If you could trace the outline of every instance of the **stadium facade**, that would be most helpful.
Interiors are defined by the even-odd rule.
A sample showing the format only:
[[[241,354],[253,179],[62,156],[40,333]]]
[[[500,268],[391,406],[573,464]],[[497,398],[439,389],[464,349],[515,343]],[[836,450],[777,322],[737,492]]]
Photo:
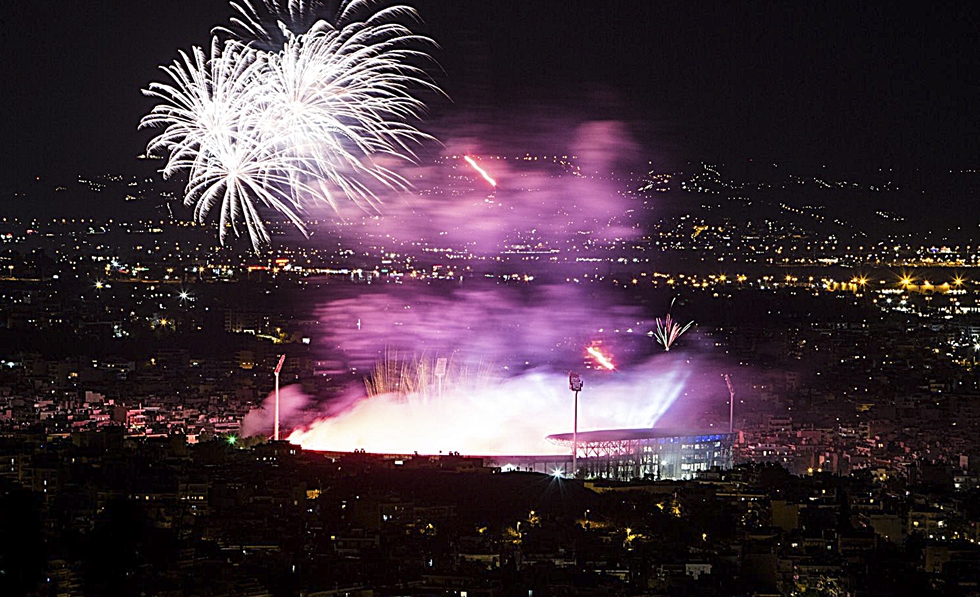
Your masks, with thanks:
[[[733,465],[733,449],[736,433],[694,432],[664,429],[621,429],[578,432],[578,477],[589,479],[603,479],[625,481],[638,479],[651,480],[687,480],[695,478],[700,472],[712,469],[730,469]],[[572,432],[548,436],[548,440],[562,448],[562,453],[553,455],[538,455],[484,456],[484,464],[505,471],[524,471],[573,476],[572,448],[574,440]]]
[[[648,479],[653,480],[672,479],[681,480],[692,479],[700,472],[714,468],[727,469],[732,467],[733,457],[732,450],[735,434],[708,432],[688,432],[660,429],[622,429],[579,432],[577,436],[579,475],[589,479],[606,479],[617,480]],[[548,436],[549,440],[571,452],[574,440],[572,432]]]

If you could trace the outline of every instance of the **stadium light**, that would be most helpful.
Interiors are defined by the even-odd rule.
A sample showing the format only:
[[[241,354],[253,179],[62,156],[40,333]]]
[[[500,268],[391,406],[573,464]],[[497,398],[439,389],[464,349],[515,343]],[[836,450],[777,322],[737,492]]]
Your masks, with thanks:
[[[286,357],[286,355],[282,354],[274,371],[275,381],[275,402],[274,425],[274,433],[273,437],[274,441],[279,441],[279,422],[280,404],[279,381],[280,372]]]
[[[574,392],[574,414],[573,437],[573,458],[572,475],[573,479],[577,473],[577,449],[578,451],[577,434],[578,406],[578,393],[582,390],[584,383],[580,375],[574,372],[569,372],[569,389]]]

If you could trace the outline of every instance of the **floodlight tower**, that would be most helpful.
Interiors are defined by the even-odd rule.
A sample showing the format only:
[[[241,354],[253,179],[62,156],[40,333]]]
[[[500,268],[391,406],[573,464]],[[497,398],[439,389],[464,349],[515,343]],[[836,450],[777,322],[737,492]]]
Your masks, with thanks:
[[[578,408],[578,396],[583,387],[583,380],[576,372],[569,372],[569,387],[574,393],[574,414],[573,437],[573,452],[572,475],[573,479],[577,474],[577,453],[578,449],[577,434]]]
[[[443,357],[437,359],[434,373],[438,380],[438,393],[440,400],[442,395],[442,382],[443,378],[446,374],[447,370],[447,365],[448,359]]]
[[[274,424],[274,428],[273,441],[279,441],[279,422],[280,404],[279,381],[280,372],[285,360],[286,354],[282,354],[274,371],[275,381],[275,401]]]

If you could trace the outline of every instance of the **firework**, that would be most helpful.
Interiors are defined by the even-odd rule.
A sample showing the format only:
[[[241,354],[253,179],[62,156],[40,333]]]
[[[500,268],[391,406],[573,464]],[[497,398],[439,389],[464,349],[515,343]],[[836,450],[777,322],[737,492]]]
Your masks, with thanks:
[[[402,160],[415,159],[410,146],[431,138],[408,123],[420,117],[425,105],[409,91],[417,87],[438,91],[416,64],[429,56],[418,48],[433,43],[399,22],[416,14],[408,7],[396,6],[374,11],[372,0],[344,0],[333,23],[313,19],[311,2],[263,0],[263,8],[277,18],[278,35],[260,25],[259,10],[251,4],[233,5],[243,17],[231,19],[235,30],[216,28],[209,52],[197,47],[164,70],[172,83],[152,83],[144,93],[160,101],[142,120],[140,126],[164,129],[147,144],[150,154],[166,154],[165,177],[188,171],[185,204],[195,206],[195,217],[202,221],[220,204],[219,230],[222,243],[228,229],[238,235],[242,223],[255,250],[271,240],[258,208],[276,210],[306,234],[299,214],[310,204],[321,200],[336,210],[343,199],[365,208],[376,208],[378,201],[372,188],[403,189],[408,185],[398,174],[378,164],[374,158],[387,155]],[[222,41],[219,36],[236,35],[240,38]]]
[[[365,378],[365,387],[369,397],[388,394],[400,396],[409,400],[428,402],[444,391],[451,393],[467,391],[482,391],[494,384],[495,377],[492,364],[483,363],[473,366],[459,362],[452,356],[444,359],[431,358],[424,354],[406,358],[396,352],[386,352],[383,358],[379,359],[370,375]],[[444,361],[443,369],[440,373],[439,360]]]
[[[562,415],[570,408],[567,372],[526,371],[517,376],[494,378],[490,384],[449,384],[454,369],[449,366],[441,398],[435,394],[429,377],[429,398],[398,391],[337,401],[344,406],[307,425],[292,430],[286,439],[307,449],[349,451],[357,449],[393,454],[434,454],[455,451],[473,455],[555,454],[555,446],[546,439],[548,435],[569,431],[572,421]],[[585,402],[580,411],[580,429],[650,428],[655,425],[684,391],[694,367],[682,360],[651,361],[632,366],[628,374],[599,376],[591,383],[589,396],[602,397],[601,402]],[[419,374],[419,368],[409,362],[405,376],[397,360],[393,365],[399,381],[414,384],[432,374]]]
[[[285,40],[286,31],[297,34],[309,31],[317,20],[319,4],[316,0],[259,0],[255,2],[246,1],[242,5],[232,1],[231,6],[238,14],[230,19],[231,27],[215,26],[214,33],[227,36],[269,50],[275,50],[281,47]]]
[[[587,349],[588,354],[592,356],[600,365],[609,370],[615,370],[615,367],[610,358],[603,354],[599,348],[595,346],[589,346]]]
[[[493,187],[497,187],[497,182],[483,169],[476,163],[474,159],[467,155],[468,156],[464,156],[464,160],[472,167]]]
[[[655,322],[655,329],[652,333],[656,339],[658,343],[664,347],[665,351],[669,351],[671,347],[678,338],[688,330],[693,323],[693,321],[682,326],[672,319],[670,314],[668,313],[663,320],[657,318]]]

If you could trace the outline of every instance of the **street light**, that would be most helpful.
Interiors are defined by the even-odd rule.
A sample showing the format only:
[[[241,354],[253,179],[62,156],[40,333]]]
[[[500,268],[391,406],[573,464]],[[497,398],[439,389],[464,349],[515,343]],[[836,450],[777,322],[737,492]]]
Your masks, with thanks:
[[[723,376],[726,382],[728,389],[730,393],[730,415],[729,434],[733,433],[733,419],[734,405],[735,391],[732,383],[728,374],[724,374]]]

